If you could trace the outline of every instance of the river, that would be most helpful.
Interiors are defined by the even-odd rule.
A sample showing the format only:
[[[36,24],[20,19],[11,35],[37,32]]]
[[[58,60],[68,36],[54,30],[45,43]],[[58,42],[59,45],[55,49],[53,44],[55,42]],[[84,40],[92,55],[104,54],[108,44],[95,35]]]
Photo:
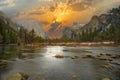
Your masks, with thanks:
[[[0,80],[4,80],[7,77],[13,74],[20,72],[26,73],[27,74],[31,76],[27,79],[30,80],[102,80],[102,79],[107,77],[108,78],[111,80],[120,80],[120,58],[116,58],[111,61],[105,60],[101,60],[94,58],[83,58],[81,57],[88,53],[92,54],[92,56],[96,56],[101,53],[106,57],[106,53],[113,53],[111,54],[116,55],[120,54],[120,47],[75,47],[57,46],[48,46],[39,48],[35,50],[25,51],[27,50],[20,50],[19,47],[14,47],[9,46],[4,48],[0,47],[0,58],[3,59],[8,59],[9,63],[10,64],[8,69],[6,70],[0,71]],[[66,57],[62,58],[59,58],[53,57],[57,54],[62,54]],[[77,56],[80,58],[75,59],[71,59],[70,56]]]

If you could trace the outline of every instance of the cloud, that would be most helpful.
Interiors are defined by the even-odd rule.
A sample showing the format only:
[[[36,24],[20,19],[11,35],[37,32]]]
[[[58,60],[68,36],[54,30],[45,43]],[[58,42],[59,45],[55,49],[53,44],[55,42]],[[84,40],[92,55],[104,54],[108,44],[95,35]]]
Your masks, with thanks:
[[[57,21],[63,20],[63,22],[67,24],[68,23],[78,22],[83,23],[83,24],[88,22],[92,16],[97,15],[99,15],[107,12],[112,9],[112,8],[117,7],[120,5],[120,0],[37,0],[39,4],[39,5],[36,6],[28,9],[23,12],[24,13],[19,14],[19,16],[18,17],[22,19],[22,18],[33,19],[38,21],[41,22],[51,23],[55,21],[53,20],[59,20]],[[44,3],[48,5],[40,5],[43,3]],[[36,0],[30,0],[34,2]],[[47,3],[52,3],[50,4]],[[23,4],[22,2],[21,4]],[[21,10],[20,12],[22,12]],[[27,3],[27,0],[26,1]],[[22,6],[23,8],[23,5]]]
[[[15,6],[15,1],[13,0],[0,0],[0,10],[7,8],[10,8]]]
[[[43,1],[47,2],[45,1],[49,1],[49,2],[54,0],[38,0],[39,2]]]
[[[97,15],[104,13],[105,13],[112,9],[113,8],[120,6],[120,0],[102,0],[101,2],[97,1],[99,2],[94,3],[93,7],[95,11],[94,10],[94,14],[99,14]]]

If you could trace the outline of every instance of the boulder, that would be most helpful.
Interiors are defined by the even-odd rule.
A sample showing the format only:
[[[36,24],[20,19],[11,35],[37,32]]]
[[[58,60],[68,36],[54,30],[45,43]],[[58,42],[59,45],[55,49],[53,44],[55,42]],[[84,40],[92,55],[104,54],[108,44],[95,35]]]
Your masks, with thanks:
[[[92,54],[88,53],[84,55],[86,56],[84,57],[88,58],[92,58],[93,57]]]
[[[116,56],[120,57],[120,53],[119,55]]]
[[[113,58],[109,58],[106,60],[113,61]]]
[[[98,54],[97,57],[102,57],[102,55]]]
[[[62,54],[56,54],[55,57],[58,58],[64,58],[64,55]]]
[[[7,61],[5,60],[0,60],[0,72],[2,70],[6,70],[9,66]]]
[[[111,80],[108,78],[104,78],[101,80]]]
[[[0,66],[8,63],[6,60],[0,60]]]
[[[80,57],[77,56],[70,56],[71,59],[76,59]]]
[[[106,53],[107,56],[112,56],[112,53]]]
[[[28,75],[24,73],[17,73],[13,75],[6,78],[5,80],[27,80],[28,79]]]
[[[116,56],[112,56],[109,58],[114,58],[114,59],[119,57]]]
[[[102,55],[101,56],[105,54],[101,53],[98,55]]]
[[[107,60],[107,58],[101,57],[97,58],[100,60]]]

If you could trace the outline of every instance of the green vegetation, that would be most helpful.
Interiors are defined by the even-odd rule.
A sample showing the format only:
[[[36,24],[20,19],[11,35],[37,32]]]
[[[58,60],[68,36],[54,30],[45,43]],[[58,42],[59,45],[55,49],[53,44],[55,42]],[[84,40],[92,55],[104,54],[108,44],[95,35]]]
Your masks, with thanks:
[[[33,28],[31,31],[27,31],[27,30],[21,27],[19,33],[19,38],[20,36],[19,43],[23,43],[27,44],[36,43],[44,42],[44,40],[41,36],[37,36]]]
[[[114,8],[105,15],[109,16],[110,20],[109,18],[110,21],[107,21],[106,26],[102,26],[100,30],[99,31],[99,27],[95,27],[89,28],[82,30],[82,32],[75,32],[74,31],[75,35],[77,34],[77,36],[74,36],[74,38],[66,38],[66,37],[59,39],[52,39],[54,40],[46,39],[46,40],[41,37],[42,36],[36,36],[36,34],[33,28],[31,31],[29,31],[26,29],[25,29],[21,26],[19,30],[17,31],[13,29],[10,25],[3,20],[0,21],[0,43],[5,44],[9,44],[13,43],[14,45],[14,43],[23,44],[21,43],[26,44],[36,43],[47,42],[49,43],[54,42],[52,43],[61,42],[91,42],[96,41],[94,42],[101,41],[113,41],[118,44],[119,42],[120,44],[120,7],[118,8]]]
[[[41,38],[43,37],[36,36],[34,29],[33,29],[30,31],[29,31],[26,29],[25,29],[21,26],[19,30],[14,30],[10,25],[5,23],[5,22],[1,20],[0,23],[0,43],[3,44],[14,44],[18,43],[19,44],[24,43],[25,44],[37,42],[42,42],[45,40],[43,39]]]
[[[109,16],[110,14],[111,21],[109,22],[109,26],[104,26],[106,27],[99,31],[97,28],[92,29],[90,28],[82,31],[81,35],[80,33],[79,36],[80,40],[86,42],[87,41],[91,41],[89,42],[94,41],[114,41],[116,43],[120,43],[120,6],[119,8],[115,8],[111,10],[108,14]]]
[[[6,24],[2,21],[0,21],[0,42],[3,43],[16,43],[17,41],[17,31],[16,31],[8,25]]]

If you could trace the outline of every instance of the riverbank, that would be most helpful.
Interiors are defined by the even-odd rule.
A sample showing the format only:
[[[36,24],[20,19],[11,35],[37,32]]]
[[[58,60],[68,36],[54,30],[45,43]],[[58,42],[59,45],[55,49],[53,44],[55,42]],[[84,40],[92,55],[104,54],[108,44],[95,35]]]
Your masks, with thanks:
[[[38,43],[27,44],[23,44],[21,45],[29,48],[29,47],[32,48],[30,47],[36,48],[34,47],[48,46],[68,46],[75,47],[86,46],[90,47],[91,46],[95,47],[94,46],[96,47],[99,46],[97,47],[102,46],[119,46],[119,44],[115,44],[115,42],[111,42],[113,41],[109,42],[55,42],[57,43],[52,42],[48,42]],[[0,44],[0,46],[4,46],[11,45],[9,46],[13,45],[16,46],[19,44]]]
[[[96,47],[103,46],[120,46],[118,45],[117,45],[113,42],[79,42],[81,43],[75,42],[68,42],[64,43],[66,42],[56,43],[50,42],[52,43],[39,43],[27,44],[24,46],[29,48],[34,47],[35,49],[35,47],[48,46],[66,46],[75,47],[86,46],[90,47],[91,46],[95,47],[96,45]]]

